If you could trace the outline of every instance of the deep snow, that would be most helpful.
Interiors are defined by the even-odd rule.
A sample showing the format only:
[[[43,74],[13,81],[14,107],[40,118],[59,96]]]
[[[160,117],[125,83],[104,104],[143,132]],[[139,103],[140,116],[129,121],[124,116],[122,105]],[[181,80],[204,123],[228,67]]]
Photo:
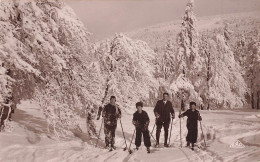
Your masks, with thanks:
[[[129,155],[127,151],[122,151],[125,146],[119,121],[116,133],[116,142],[117,150],[110,152],[101,148],[104,146],[104,134],[102,129],[100,141],[97,148],[94,146],[96,142],[96,138],[91,138],[86,135],[86,130],[83,129],[83,133],[78,132],[74,132],[76,137],[72,140],[64,139],[54,139],[52,135],[47,132],[47,124],[41,111],[37,104],[26,101],[19,105],[13,117],[13,132],[0,132],[0,161],[9,162],[18,161],[28,162],[32,161],[39,162],[47,161],[51,162],[70,161],[91,161],[95,162],[102,161],[124,162],[129,161],[150,161],[148,162],[157,161],[163,162],[174,161],[249,161],[256,161],[260,160],[260,145],[259,141],[260,133],[259,125],[260,119],[260,111],[230,110],[201,111],[203,130],[206,138],[206,142],[209,147],[200,150],[196,148],[195,152],[187,148],[181,148],[179,132],[180,128],[180,118],[173,119],[173,125],[171,143],[172,147],[168,148],[151,148],[151,154],[147,154],[143,143],[140,150]],[[124,112],[121,120],[123,124],[128,146],[134,129],[133,125],[131,124],[132,114],[128,114]],[[154,124],[153,108],[145,106],[144,110],[147,111],[151,121],[149,127],[151,132]],[[185,127],[186,118],[181,120],[182,124],[182,142],[185,146],[185,138],[187,131]],[[243,148],[229,147],[233,144],[238,140],[246,147]],[[203,145],[203,141],[201,137],[201,131],[199,127],[199,134],[198,145]],[[101,120],[95,121],[97,126],[97,132],[100,128]],[[82,127],[85,128],[85,119],[82,119]],[[161,136],[163,142],[163,130]],[[175,108],[176,114],[177,117],[178,112]],[[152,135],[155,137],[155,130]],[[153,145],[154,143],[153,138],[151,138]],[[134,113],[134,107],[131,112]],[[131,147],[134,148],[134,142]]]

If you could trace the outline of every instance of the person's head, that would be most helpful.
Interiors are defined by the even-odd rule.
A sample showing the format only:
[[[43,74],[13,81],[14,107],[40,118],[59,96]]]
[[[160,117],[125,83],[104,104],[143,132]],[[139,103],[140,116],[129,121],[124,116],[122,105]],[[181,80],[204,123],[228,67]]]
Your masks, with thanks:
[[[91,113],[94,113],[95,111],[93,107],[91,110]]]
[[[115,96],[111,96],[110,98],[110,102],[111,104],[115,104],[116,100],[116,97]]]
[[[5,104],[9,104],[10,99],[8,98],[7,97],[4,101]]]
[[[190,108],[194,110],[196,107],[196,103],[192,101],[191,103],[190,101]]]
[[[143,107],[143,103],[142,102],[138,102],[136,103],[136,107],[139,113],[140,112],[141,112]]]
[[[169,99],[169,95],[166,91],[164,94],[163,92],[163,100],[166,101]]]

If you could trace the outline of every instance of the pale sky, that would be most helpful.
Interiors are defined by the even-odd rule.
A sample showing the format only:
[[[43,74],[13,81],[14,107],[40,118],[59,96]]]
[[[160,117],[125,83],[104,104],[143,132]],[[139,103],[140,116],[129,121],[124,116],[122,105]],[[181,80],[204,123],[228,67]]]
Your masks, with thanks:
[[[184,13],[185,7],[188,0],[66,0],[67,4],[68,4],[73,8],[75,12],[87,27],[88,31],[94,33],[93,40],[100,40],[110,36],[116,33],[130,31],[140,28],[165,22],[172,21],[177,19],[181,19]],[[195,13],[197,17],[211,15],[215,15],[231,13],[254,11],[256,10],[260,11],[260,0],[195,0]]]

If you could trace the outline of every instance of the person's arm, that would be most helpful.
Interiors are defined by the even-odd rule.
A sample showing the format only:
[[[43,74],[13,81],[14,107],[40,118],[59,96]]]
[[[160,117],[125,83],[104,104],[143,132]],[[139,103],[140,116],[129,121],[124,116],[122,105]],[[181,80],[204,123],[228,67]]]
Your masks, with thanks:
[[[144,125],[144,130],[148,130],[149,125],[150,121],[148,114],[145,112],[145,120],[146,118],[145,122],[146,121]]]
[[[115,106],[116,110],[116,114],[115,115],[117,119],[120,118],[121,118],[121,108],[120,110],[119,105],[116,104]]]
[[[102,106],[99,106],[97,117],[97,120],[99,120],[103,109]]]
[[[133,117],[132,123],[136,128],[139,124],[136,117],[135,113],[134,112]]]
[[[117,118],[121,118],[122,114],[121,113],[121,109],[119,107],[118,110]]]
[[[170,104],[170,112],[173,120],[175,117],[175,112],[173,108],[171,101]]]
[[[201,121],[202,119],[200,114],[198,110],[198,120]]]
[[[188,110],[182,114],[179,115],[179,118],[181,118],[188,115]]]
[[[156,104],[155,108],[154,109],[154,113],[157,120],[160,116],[158,112],[159,106],[159,100]]]
[[[107,114],[107,106],[105,106],[102,112],[102,117],[105,118]]]

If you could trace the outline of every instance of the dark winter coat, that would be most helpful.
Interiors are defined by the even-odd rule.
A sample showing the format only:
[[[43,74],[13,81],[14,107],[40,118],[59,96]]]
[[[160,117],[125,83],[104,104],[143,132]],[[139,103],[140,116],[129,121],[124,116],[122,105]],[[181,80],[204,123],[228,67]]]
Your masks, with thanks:
[[[202,118],[200,117],[199,112],[199,111],[195,109],[195,111],[192,111],[192,109],[190,109],[188,110],[182,114],[182,116],[186,116],[188,117],[187,120],[187,128],[190,129],[197,129],[198,125],[197,124],[198,122],[197,121]]]
[[[158,121],[163,122],[169,122],[171,117],[170,116],[170,112],[174,117],[174,110],[171,102],[169,101],[166,102],[166,104],[164,104],[163,100],[159,100],[156,104],[155,109],[154,107],[154,112],[156,116],[159,115]]]
[[[118,111],[116,114],[116,106],[113,105],[109,103],[110,104],[107,104],[104,108],[102,115],[104,119],[104,124],[107,125],[112,126],[116,126],[117,124],[117,120],[120,116],[121,118],[121,111],[118,107]]]
[[[143,129],[147,129],[150,121],[148,114],[144,111],[142,109],[142,113],[139,113],[137,110],[133,115],[133,124],[138,128]]]

